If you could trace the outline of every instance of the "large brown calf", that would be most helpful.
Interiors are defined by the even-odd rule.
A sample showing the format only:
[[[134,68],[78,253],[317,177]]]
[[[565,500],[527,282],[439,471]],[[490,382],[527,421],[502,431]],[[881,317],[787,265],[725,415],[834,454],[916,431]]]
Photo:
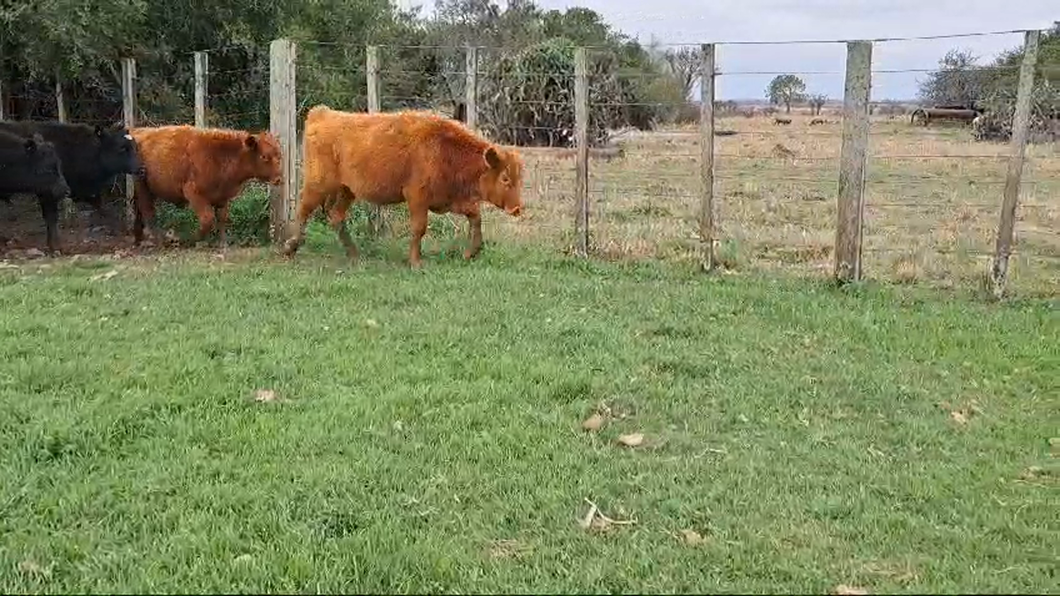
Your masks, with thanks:
[[[226,246],[226,231],[230,201],[239,195],[248,180],[255,179],[274,185],[281,183],[281,151],[275,136],[267,132],[258,134],[226,129],[203,129],[185,125],[135,128],[131,131],[146,173],[136,181],[135,198],[137,208],[134,229],[135,242],[142,242],[145,222],[152,236],[160,238],[155,222],[155,200],[160,199],[179,205],[188,204],[198,217],[201,226],[196,240],[200,241],[213,229],[216,220],[222,249]]]
[[[459,122],[425,111],[368,114],[340,112],[321,105],[311,109],[306,118],[304,138],[304,173],[295,231],[284,247],[287,256],[293,256],[303,242],[306,223],[316,209],[327,208],[329,221],[350,257],[355,259],[357,250],[345,226],[346,213],[354,200],[362,200],[380,205],[407,202],[411,231],[409,262],[414,269],[421,266],[421,241],[426,232],[429,212],[440,213],[452,212],[466,216],[469,222],[469,244],[464,256],[469,259],[478,254],[482,240],[479,202],[486,201],[514,216],[521,215],[522,161],[517,152],[490,143]]]

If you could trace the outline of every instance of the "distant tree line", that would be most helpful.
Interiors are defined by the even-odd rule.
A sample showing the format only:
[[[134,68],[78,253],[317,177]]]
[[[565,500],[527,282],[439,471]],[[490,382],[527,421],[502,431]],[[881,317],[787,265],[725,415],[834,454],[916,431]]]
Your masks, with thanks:
[[[124,0],[51,0],[2,4],[0,8],[0,73],[4,86],[5,113],[16,119],[55,118],[55,79],[62,80],[70,120],[103,123],[121,119],[120,58],[137,59],[138,102],[147,124],[192,120],[194,77],[192,53],[209,49],[210,124],[253,129],[268,127],[268,43],[281,36],[298,40],[298,95],[302,111],[319,102],[351,110],[366,110],[365,46],[381,45],[382,108],[427,107],[455,111],[463,97],[464,44],[487,47],[480,54],[480,123],[503,141],[530,144],[569,144],[569,137],[554,131],[573,129],[573,55],[575,46],[591,46],[594,141],[605,142],[608,129],[631,126],[643,129],[696,116],[689,99],[698,73],[698,49],[665,49],[642,45],[604,22],[600,15],[590,9],[542,10],[530,0],[510,0],[504,8],[488,0],[437,0],[435,18],[425,19],[398,9],[388,0],[231,0],[227,2]],[[523,108],[513,109],[502,104],[517,96]],[[526,132],[540,129],[552,135]]]

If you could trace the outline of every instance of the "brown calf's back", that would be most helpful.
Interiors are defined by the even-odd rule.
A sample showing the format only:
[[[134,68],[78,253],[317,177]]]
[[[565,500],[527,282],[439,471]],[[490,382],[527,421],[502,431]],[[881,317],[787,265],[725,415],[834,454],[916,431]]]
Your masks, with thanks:
[[[190,184],[200,194],[206,196],[211,204],[219,206],[236,197],[249,179],[258,179],[275,184],[280,180],[280,148],[275,136],[267,132],[255,134],[244,131],[217,128],[203,129],[187,125],[167,126],[134,128],[130,132],[135,140],[145,168],[147,185],[155,197],[169,201],[182,202],[189,199],[185,194]]]
[[[341,112],[317,105],[307,115],[304,139],[304,186],[312,193],[332,194],[346,188],[358,199],[380,204],[400,203],[407,200],[410,188],[422,188],[431,208],[473,200],[490,200],[480,194],[480,184],[491,168],[484,154],[492,147],[500,156],[512,185],[518,189],[522,182],[522,163],[517,153],[492,144],[457,121],[426,111],[408,111],[374,114]]]

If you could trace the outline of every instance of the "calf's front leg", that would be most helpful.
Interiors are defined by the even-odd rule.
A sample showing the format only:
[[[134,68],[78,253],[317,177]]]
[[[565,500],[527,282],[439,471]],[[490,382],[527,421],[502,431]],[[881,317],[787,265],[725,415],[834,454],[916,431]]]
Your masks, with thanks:
[[[464,258],[468,260],[475,258],[479,254],[482,243],[481,215],[477,204],[473,204],[454,206],[454,212],[463,214],[467,217],[469,225],[468,236],[469,245],[464,253]]]
[[[411,236],[409,246],[409,264],[414,269],[420,269],[422,265],[421,254],[421,245],[422,239],[427,230],[428,224],[428,208],[414,208],[410,205],[409,211]]]
[[[46,240],[48,252],[54,255],[59,249],[58,227],[59,211],[59,200],[51,197],[39,197],[39,202],[46,229]]]

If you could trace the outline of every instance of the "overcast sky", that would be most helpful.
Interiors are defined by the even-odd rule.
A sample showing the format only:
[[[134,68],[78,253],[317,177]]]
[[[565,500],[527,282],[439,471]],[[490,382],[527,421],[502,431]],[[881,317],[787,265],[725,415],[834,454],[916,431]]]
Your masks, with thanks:
[[[698,44],[707,42],[885,38],[926,36],[1050,27],[1054,20],[1060,20],[1060,0],[1011,0],[1001,3],[982,0],[539,0],[535,4],[551,10],[583,5],[602,14],[608,23],[645,43],[654,39],[664,44]],[[836,43],[824,45],[720,46],[717,51],[718,66],[725,74],[717,82],[719,99],[761,98],[772,75],[735,74],[741,72],[801,72],[809,93],[824,93],[833,98],[842,98],[845,45]],[[873,70],[931,69],[948,49],[960,46],[987,60],[999,52],[1022,44],[1022,34],[935,40],[880,42],[874,46]],[[873,80],[873,99],[903,99],[915,97],[919,73],[875,73]],[[428,14],[433,11],[433,0],[397,0],[400,7],[421,6]]]

